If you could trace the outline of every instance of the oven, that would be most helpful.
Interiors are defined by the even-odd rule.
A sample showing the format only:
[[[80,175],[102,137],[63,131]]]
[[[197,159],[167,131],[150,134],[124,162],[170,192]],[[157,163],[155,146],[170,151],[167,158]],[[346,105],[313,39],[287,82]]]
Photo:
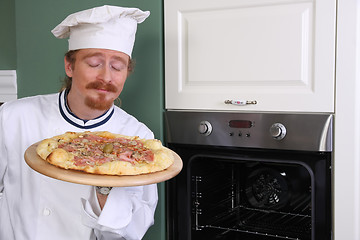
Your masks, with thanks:
[[[235,240],[276,240],[280,239],[295,240],[328,240],[332,239],[331,181],[333,119],[332,114],[313,114],[213,112],[169,111],[165,113],[167,146],[175,151],[182,158],[184,166],[180,174],[166,183],[167,240],[197,240],[201,239],[214,240],[222,239]]]

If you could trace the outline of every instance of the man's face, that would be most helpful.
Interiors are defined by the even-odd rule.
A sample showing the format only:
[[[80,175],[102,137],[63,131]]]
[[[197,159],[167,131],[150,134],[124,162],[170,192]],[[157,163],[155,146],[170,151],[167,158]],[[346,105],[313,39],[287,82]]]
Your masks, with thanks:
[[[118,51],[102,49],[81,49],[76,54],[75,64],[73,66],[65,59],[65,70],[67,75],[72,78],[71,94],[76,96],[77,101],[81,101],[89,107],[98,110],[106,110],[110,108],[114,101],[120,94],[123,88],[128,72],[129,56],[124,53]]]

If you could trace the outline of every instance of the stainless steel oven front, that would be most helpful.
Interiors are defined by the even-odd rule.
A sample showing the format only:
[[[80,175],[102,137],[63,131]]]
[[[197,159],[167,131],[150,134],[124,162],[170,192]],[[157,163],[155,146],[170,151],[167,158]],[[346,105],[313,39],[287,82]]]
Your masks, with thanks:
[[[330,240],[332,235],[331,184],[333,115],[327,114],[310,114],[207,112],[166,111],[167,145],[181,156],[184,166],[182,172],[166,184],[167,231],[169,240],[227,239],[232,240],[252,240],[256,239],[267,240],[289,239],[306,240]]]

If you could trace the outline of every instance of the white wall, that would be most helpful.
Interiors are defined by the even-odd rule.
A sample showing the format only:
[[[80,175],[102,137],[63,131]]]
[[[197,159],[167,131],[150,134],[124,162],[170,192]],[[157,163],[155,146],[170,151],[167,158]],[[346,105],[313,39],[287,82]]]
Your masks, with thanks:
[[[334,240],[360,240],[360,0],[338,0],[338,14],[336,74],[335,136],[334,179]]]

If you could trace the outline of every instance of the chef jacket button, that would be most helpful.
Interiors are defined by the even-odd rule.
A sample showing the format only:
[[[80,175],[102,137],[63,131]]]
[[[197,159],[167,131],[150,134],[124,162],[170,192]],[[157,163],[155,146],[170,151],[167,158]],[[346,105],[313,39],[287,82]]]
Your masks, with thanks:
[[[43,211],[43,215],[45,216],[49,216],[51,214],[51,210],[49,208],[45,208]]]

